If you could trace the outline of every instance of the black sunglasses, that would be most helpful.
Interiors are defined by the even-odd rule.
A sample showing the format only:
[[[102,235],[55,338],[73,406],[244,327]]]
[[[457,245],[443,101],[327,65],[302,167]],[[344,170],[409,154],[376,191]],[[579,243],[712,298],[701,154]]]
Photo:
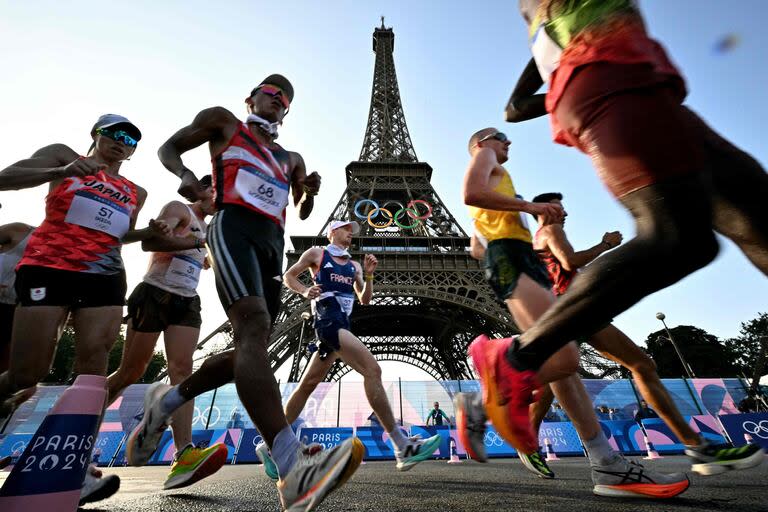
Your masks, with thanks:
[[[496,132],[494,133],[486,136],[479,140],[478,143],[482,142],[487,140],[494,139],[501,142],[506,142],[509,140],[507,136],[502,132]]]

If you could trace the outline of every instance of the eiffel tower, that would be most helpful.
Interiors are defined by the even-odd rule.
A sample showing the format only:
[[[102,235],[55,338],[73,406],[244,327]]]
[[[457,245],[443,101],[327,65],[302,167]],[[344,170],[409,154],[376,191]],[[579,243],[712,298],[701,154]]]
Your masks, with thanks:
[[[358,262],[369,252],[380,261],[375,276],[373,299],[369,305],[356,304],[351,319],[351,329],[369,348],[377,360],[399,361],[412,364],[439,380],[475,378],[467,362],[466,348],[480,332],[496,336],[508,335],[514,328],[509,314],[496,300],[485,282],[483,268],[468,255],[469,239],[431,185],[432,167],[417,158],[406,123],[399,92],[393,56],[394,36],[392,28],[386,28],[382,17],[382,25],[373,31],[373,49],[376,55],[368,124],[359,158],[346,167],[347,187],[317,236],[291,236],[293,250],[287,253],[288,266],[292,265],[307,248],[327,245],[326,228],[332,219],[351,219],[360,222],[361,232],[349,250]],[[285,288],[281,298],[282,304],[270,341],[270,358],[274,370],[291,359],[290,382],[299,380],[309,359],[306,347],[315,334],[302,315],[309,312],[309,301]],[[329,373],[327,380],[339,379],[351,369],[338,361]]]

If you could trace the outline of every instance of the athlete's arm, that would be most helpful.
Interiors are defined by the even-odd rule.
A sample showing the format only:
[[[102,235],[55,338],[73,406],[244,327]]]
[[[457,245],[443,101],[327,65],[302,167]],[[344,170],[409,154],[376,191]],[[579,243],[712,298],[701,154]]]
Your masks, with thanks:
[[[303,158],[299,153],[293,152],[289,152],[293,166],[291,177],[291,190],[294,202],[294,206],[298,208],[299,212],[299,218],[303,220],[308,218],[314,206],[314,198],[320,190],[321,178],[317,172],[313,172],[307,175],[306,170],[306,166]]]
[[[150,219],[148,227],[140,229],[135,229],[135,225],[137,221],[138,215],[143,206],[147,196],[147,191],[141,187],[137,187],[137,193],[138,199],[136,208],[130,222],[130,229],[123,237],[120,241],[124,244],[139,242],[158,235],[170,235],[171,231],[163,220]]]
[[[477,237],[477,236],[474,232],[470,240],[470,253],[471,257],[479,261],[483,261],[485,254],[485,248]]]
[[[505,109],[505,117],[506,121],[516,123],[532,119],[543,116],[547,114],[545,103],[546,94],[534,94],[544,85],[534,59],[531,59],[520,76]]]
[[[565,270],[569,271],[573,271],[586,265],[595,259],[601,254],[615,247],[620,241],[613,245],[612,242],[615,237],[612,233],[606,233],[602,241],[598,244],[586,250],[576,252],[568,241],[563,228],[561,224],[553,224],[543,227],[546,238],[546,245]]]
[[[297,277],[305,271],[318,268],[322,260],[322,249],[318,248],[311,248],[304,252],[297,262],[285,272],[283,281],[289,289],[309,299],[313,299],[320,295],[322,289],[320,285],[315,285],[308,287],[302,284]]]
[[[204,241],[192,235],[186,237],[182,237],[171,235],[170,236],[158,234],[142,241],[142,250],[154,252],[172,252],[193,249],[203,249]],[[187,226],[192,220],[189,208],[179,201],[173,201],[165,205],[157,219],[165,222],[171,232],[181,226]]]
[[[359,263],[353,262],[356,268],[355,281],[355,291],[361,304],[365,305],[369,304],[373,293],[373,275],[378,264],[378,262],[374,255],[369,254],[365,256],[363,267],[361,267]]]
[[[233,114],[223,107],[214,107],[200,111],[191,124],[179,130],[158,149],[158,156],[162,164],[171,172],[180,178],[182,182],[178,192],[191,202],[203,198],[204,190],[192,171],[184,166],[181,156],[182,154],[207,142],[217,142],[226,139],[225,132],[227,128],[239,122]]]
[[[82,157],[66,145],[62,144],[53,144],[37,150],[30,158],[19,161],[0,171],[0,190],[16,190],[35,187],[42,184],[51,183],[52,188],[66,178],[72,176],[84,176],[96,174],[99,170],[106,169],[105,165],[95,162],[92,158]]]
[[[5,246],[12,244],[15,246],[17,244],[35,228],[24,223],[17,222],[0,226],[0,250],[5,248]]]
[[[468,170],[465,176],[463,186],[463,198],[466,205],[492,210],[513,211],[527,212],[535,216],[542,215],[549,222],[562,218],[562,207],[549,203],[533,203],[505,195],[495,191],[490,184],[492,172],[497,165],[496,154],[489,148],[480,148],[471,159]]]

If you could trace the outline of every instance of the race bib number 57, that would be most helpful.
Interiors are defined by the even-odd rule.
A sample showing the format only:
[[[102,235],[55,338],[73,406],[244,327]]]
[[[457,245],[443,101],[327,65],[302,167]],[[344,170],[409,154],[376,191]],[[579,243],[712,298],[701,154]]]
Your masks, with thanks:
[[[128,209],[118,205],[102,197],[86,191],[77,191],[74,196],[72,202],[65,218],[65,222],[104,232],[117,238],[121,238],[128,232],[130,225],[130,217]]]

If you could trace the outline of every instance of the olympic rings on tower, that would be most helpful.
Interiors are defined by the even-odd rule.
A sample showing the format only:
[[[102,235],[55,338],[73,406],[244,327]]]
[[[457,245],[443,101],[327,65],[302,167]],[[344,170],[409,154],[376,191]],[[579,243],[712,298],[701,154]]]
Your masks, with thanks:
[[[381,206],[375,201],[371,199],[362,199],[355,202],[354,213],[357,218],[363,220],[367,220],[368,224],[375,229],[385,229],[391,226],[393,223],[401,229],[414,229],[423,221],[432,216],[433,208],[431,204],[427,201],[422,199],[417,199],[411,200],[405,207],[400,201],[394,200],[389,200]],[[405,224],[400,221],[405,214],[414,221],[410,224]],[[361,212],[361,208],[365,205],[369,205],[373,208],[366,214]],[[384,222],[377,223],[373,219],[380,214],[385,218]],[[420,215],[418,205],[422,206],[426,209],[426,213]],[[392,214],[392,209],[386,208],[390,205],[394,205],[399,208]]]

